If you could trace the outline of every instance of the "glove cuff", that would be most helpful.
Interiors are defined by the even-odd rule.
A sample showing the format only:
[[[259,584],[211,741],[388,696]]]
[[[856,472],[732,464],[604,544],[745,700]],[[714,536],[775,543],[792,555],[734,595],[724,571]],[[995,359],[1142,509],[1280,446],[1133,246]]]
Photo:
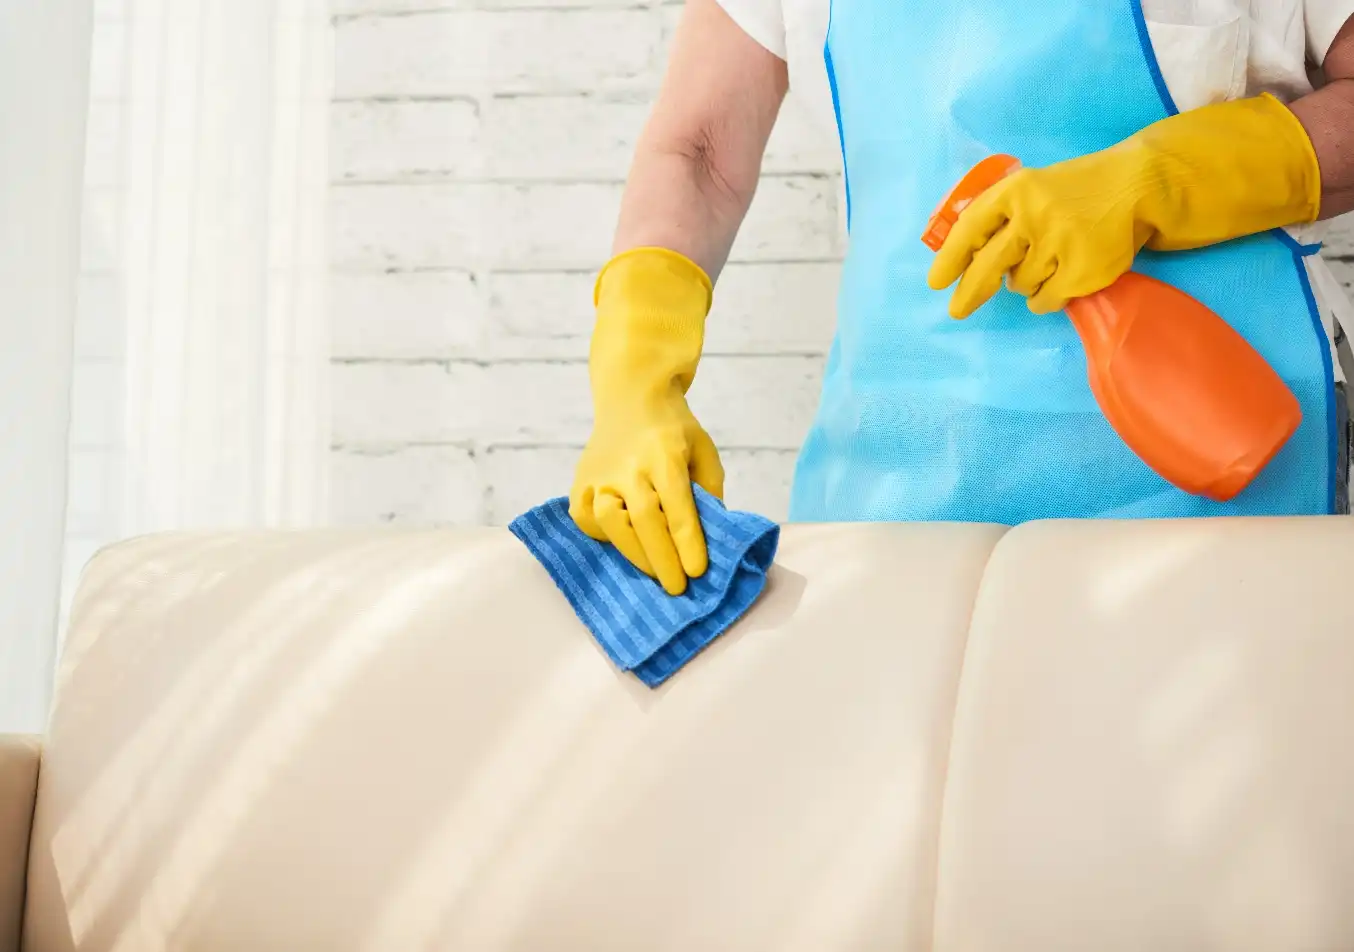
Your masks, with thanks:
[[[1148,151],[1138,183],[1140,193],[1139,218],[1154,229],[1148,246],[1158,250],[1180,250],[1200,247],[1281,227],[1310,223],[1320,217],[1321,177],[1315,149],[1301,121],[1286,105],[1268,93],[1254,97],[1205,106],[1154,123],[1127,141]],[[1168,193],[1160,187],[1163,182],[1174,186]]]
[[[1309,224],[1320,219],[1322,190],[1322,177],[1317,155],[1309,134],[1297,115],[1282,102],[1270,93],[1262,93],[1257,99],[1258,109],[1273,115],[1273,122],[1277,133],[1281,130],[1291,156],[1291,169],[1294,174],[1294,201],[1302,217],[1286,224]]]
[[[615,399],[666,393],[673,386],[684,395],[693,380],[703,347],[705,320],[712,302],[712,283],[704,271],[687,257],[664,248],[637,248],[616,256],[602,269],[595,286],[596,320],[590,350],[590,367],[595,401],[600,406]]]
[[[674,314],[697,315],[702,320],[707,316],[712,303],[712,282],[703,269],[693,261],[680,253],[662,247],[640,247],[617,254],[601,270],[594,286],[594,304],[600,309],[611,300],[619,300],[627,307]]]

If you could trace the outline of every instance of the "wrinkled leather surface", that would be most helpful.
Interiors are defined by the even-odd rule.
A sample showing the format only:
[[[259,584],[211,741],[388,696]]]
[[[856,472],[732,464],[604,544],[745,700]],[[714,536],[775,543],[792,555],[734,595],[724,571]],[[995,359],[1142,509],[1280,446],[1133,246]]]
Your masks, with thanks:
[[[980,527],[805,527],[786,533],[767,593],[750,616],[657,693],[614,671],[527,552],[505,532],[347,533],[144,539],[106,553],[87,571],[62,667],[37,820],[27,939],[31,952],[478,950],[836,950],[921,948],[929,943],[941,787],[965,634],[982,569],[1002,531]]]
[[[1354,942],[1354,813],[1354,614],[1340,594],[1354,589],[1354,520],[1046,524],[1014,529],[937,525],[789,526],[767,595],[742,623],[656,693],[614,671],[526,552],[504,530],[160,536],[105,551],[84,574],[45,745],[29,875],[26,952],[412,952],[628,952],[1162,950],[1277,952],[1347,948]]]

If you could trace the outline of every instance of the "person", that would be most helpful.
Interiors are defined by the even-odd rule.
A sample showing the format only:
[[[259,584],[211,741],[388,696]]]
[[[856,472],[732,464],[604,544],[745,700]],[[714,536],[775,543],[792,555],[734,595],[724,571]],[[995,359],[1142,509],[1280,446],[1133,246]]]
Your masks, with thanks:
[[[1354,0],[1042,0],[1026,5],[1002,0],[687,0],[657,102],[639,143],[623,199],[612,258],[598,275],[589,368],[595,415],[570,494],[570,513],[587,535],[610,543],[674,595],[706,570],[709,556],[693,500],[692,482],[722,499],[723,475],[716,447],[685,401],[697,369],[713,287],[756,189],[763,150],[787,90],[796,93],[835,132],[842,153],[849,241],[819,408],[796,465],[791,521],[975,521],[1014,525],[1031,519],[1335,513],[1348,510],[1348,413],[1339,358],[1349,353],[1333,312],[1351,312],[1317,250],[1325,222],[1354,207]],[[1087,384],[1084,352],[1061,308],[1068,300],[1105,288],[1131,267],[1167,280],[1217,311],[1267,358],[1302,402],[1303,422],[1276,459],[1236,499],[1222,504],[1176,490],[1134,457],[1097,410]],[[918,240],[937,202],[973,164],[993,153],[1013,154],[1024,166],[965,209],[938,255]]]

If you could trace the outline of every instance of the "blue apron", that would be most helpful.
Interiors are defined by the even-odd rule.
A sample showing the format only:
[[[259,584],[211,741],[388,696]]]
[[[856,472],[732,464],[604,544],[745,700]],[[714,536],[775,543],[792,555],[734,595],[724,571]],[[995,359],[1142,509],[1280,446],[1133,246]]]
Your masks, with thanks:
[[[1335,420],[1330,353],[1301,258],[1310,251],[1279,231],[1184,254],[1140,254],[1134,269],[1176,285],[1216,311],[1262,353],[1298,396],[1305,416],[1299,430],[1267,469],[1236,499],[1222,504],[1179,491],[1145,466],[1108,426],[1089,390],[1084,349],[1065,314],[1033,316],[1021,297],[1005,290],[965,322],[947,317],[948,292],[930,291],[925,278],[933,256],[919,238],[935,205],[973,164],[993,153],[1013,154],[1028,166],[1041,166],[1107,148],[1176,110],[1154,60],[1138,0],[834,0],[825,52],[844,158],[850,239],[838,302],[838,330],[829,354],[819,410],[798,461],[791,506],[792,521],[976,521],[1011,525],[1043,518],[1126,518],[1331,513],[1336,500]]]

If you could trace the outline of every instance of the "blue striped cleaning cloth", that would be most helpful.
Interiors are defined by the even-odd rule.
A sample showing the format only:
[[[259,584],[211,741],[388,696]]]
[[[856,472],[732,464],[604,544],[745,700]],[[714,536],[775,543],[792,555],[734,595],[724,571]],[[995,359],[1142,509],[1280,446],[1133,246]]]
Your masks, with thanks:
[[[715,498],[696,485],[694,492],[709,551],[709,570],[700,578],[691,580],[682,596],[669,596],[657,583],[632,566],[613,546],[595,541],[583,533],[569,516],[567,498],[554,499],[520,516],[511,523],[510,530],[538,559],[600,646],[620,669],[633,672],[649,688],[662,684],[745,613],[762,593],[778,546],[779,526],[758,515],[728,510]]]

